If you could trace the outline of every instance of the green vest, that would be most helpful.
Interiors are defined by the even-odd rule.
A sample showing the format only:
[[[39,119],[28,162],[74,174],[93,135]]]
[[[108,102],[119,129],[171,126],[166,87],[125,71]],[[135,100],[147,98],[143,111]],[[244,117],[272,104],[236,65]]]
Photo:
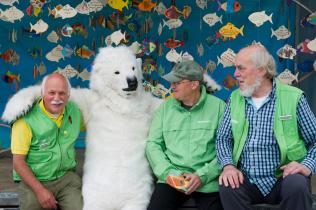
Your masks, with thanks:
[[[77,106],[73,102],[68,102],[65,108],[63,119],[60,128],[57,127],[56,123],[51,120],[41,109],[37,103],[27,115],[23,118],[31,129],[32,133],[32,138],[30,147],[26,158],[26,162],[38,180],[43,181],[49,181],[54,180],[64,175],[68,170],[75,170],[76,165],[74,144],[80,132],[80,127],[81,113]],[[22,180],[21,179],[14,170],[13,177],[16,181]]]
[[[281,166],[291,161],[299,161],[303,159],[307,152],[304,141],[300,138],[298,130],[296,111],[297,105],[301,96],[303,93],[300,89],[290,86],[281,84],[276,80],[276,102],[273,129],[280,151],[281,156],[280,165]],[[234,163],[237,164],[241,154],[248,135],[249,122],[245,116],[245,101],[244,97],[240,95],[239,89],[232,93],[231,98],[231,119],[233,138],[234,138],[233,157]],[[278,168],[276,172],[277,177],[281,175],[281,172]]]

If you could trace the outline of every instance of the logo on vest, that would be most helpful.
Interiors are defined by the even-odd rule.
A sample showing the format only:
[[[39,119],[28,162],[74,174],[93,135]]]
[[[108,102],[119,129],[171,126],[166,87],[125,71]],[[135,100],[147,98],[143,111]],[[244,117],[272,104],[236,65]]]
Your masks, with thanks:
[[[50,140],[48,139],[43,139],[40,143],[39,145],[39,149],[42,150],[46,149],[50,144]]]
[[[279,119],[283,121],[286,120],[291,120],[292,119],[292,115],[285,115],[278,117],[281,118]]]

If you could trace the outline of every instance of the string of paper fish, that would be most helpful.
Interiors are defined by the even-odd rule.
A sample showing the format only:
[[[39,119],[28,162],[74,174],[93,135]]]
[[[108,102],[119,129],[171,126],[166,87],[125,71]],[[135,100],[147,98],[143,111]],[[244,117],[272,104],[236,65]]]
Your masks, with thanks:
[[[4,11],[0,9],[0,18],[1,20],[13,23],[17,20],[18,20],[22,21],[21,20],[24,15],[24,13],[20,10],[18,9],[14,6],[13,6],[9,8]]]
[[[222,64],[224,68],[227,67],[233,66],[235,62],[236,55],[234,51],[231,49],[229,48],[221,54],[219,58],[217,55],[217,61],[218,59],[217,65]]]
[[[83,80],[81,81],[86,81],[90,79],[91,74],[87,69],[86,67],[84,70],[77,75],[77,78],[81,78]]]
[[[59,62],[60,59],[65,59],[65,57],[71,57],[74,51],[68,44],[64,47],[63,47],[60,45],[58,45],[51,50],[51,51],[46,54],[46,59],[50,60],[51,61]]]
[[[292,73],[289,69],[285,69],[284,71],[277,76],[277,78],[281,83],[289,85],[291,85],[295,79],[296,82],[298,82],[298,76],[299,72],[297,72],[294,76]]]
[[[4,52],[5,53],[0,53],[0,58],[4,60],[4,61],[13,64],[11,65],[15,65],[19,64],[20,58],[19,54],[15,51],[13,49],[9,49]]]
[[[181,26],[183,22],[179,19],[170,19],[167,21],[166,22],[163,18],[163,27],[166,26],[168,26],[169,29],[175,29]]]
[[[85,59],[90,59],[90,57],[95,55],[95,52],[92,50],[87,47],[89,46],[83,45],[80,47],[81,46],[76,46],[74,50],[74,53],[75,55]]]
[[[267,21],[268,21],[272,24],[273,24],[272,19],[272,17],[273,13],[270,13],[272,14],[268,16],[265,12],[266,11],[263,11],[259,12],[255,12],[248,16],[248,19],[254,24],[258,27],[260,27],[262,25]]]
[[[290,37],[291,36],[291,32],[283,25],[281,26],[276,30],[274,31],[272,27],[271,30],[271,39],[274,36],[276,36],[277,40],[284,39],[286,39]]]
[[[284,46],[277,51],[277,55],[281,58],[286,59],[293,59],[296,54],[296,49],[295,49],[291,46],[287,44],[284,45]]]
[[[78,13],[81,14],[89,15],[92,12],[98,12],[102,10],[104,6],[105,6],[107,2],[106,1],[105,5],[100,1],[98,0],[92,0],[88,2],[87,2],[84,0],[82,2],[78,4],[75,8]]]
[[[140,2],[141,1],[136,0],[132,0],[132,4],[133,6],[141,11],[150,12],[156,7],[157,3],[155,3],[150,0],[144,0]]]
[[[185,19],[187,19],[188,18],[190,14],[192,9],[191,8],[190,6],[184,6],[182,11],[181,11],[176,7],[174,5],[170,6],[168,9],[167,8],[164,12],[165,17],[169,19],[178,19],[182,17]]]
[[[203,10],[206,8],[207,8],[207,0],[196,0],[196,2],[197,6]]]
[[[217,0],[218,6],[218,12],[221,9],[225,11],[227,13],[232,13],[237,12],[241,10],[241,6],[240,3],[234,0],[227,0],[226,2],[222,3],[218,0]]]

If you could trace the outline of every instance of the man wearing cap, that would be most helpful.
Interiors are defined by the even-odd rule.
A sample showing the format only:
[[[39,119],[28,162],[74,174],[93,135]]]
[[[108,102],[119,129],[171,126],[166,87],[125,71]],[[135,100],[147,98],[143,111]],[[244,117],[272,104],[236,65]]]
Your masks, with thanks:
[[[148,210],[175,210],[184,202],[192,197],[195,199],[199,210],[218,209],[222,209],[218,192],[218,177],[220,172],[220,168],[217,162],[215,147],[215,135],[225,108],[225,103],[221,100],[206,93],[206,89],[203,84],[203,72],[199,65],[193,61],[187,61],[176,64],[173,68],[172,71],[163,77],[165,79],[170,82],[174,97],[162,103],[155,113],[150,130],[146,148],[147,157],[153,171],[157,178],[157,183],[149,204]]]

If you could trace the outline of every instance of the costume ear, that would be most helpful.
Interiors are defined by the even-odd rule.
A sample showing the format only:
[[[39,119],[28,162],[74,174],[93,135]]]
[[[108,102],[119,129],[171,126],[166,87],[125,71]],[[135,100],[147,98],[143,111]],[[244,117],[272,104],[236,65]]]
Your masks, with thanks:
[[[142,59],[140,58],[138,58],[136,59],[137,63],[137,77],[139,80],[138,81],[142,83],[143,76],[142,65]]]
[[[137,62],[137,66],[138,64],[137,68],[141,71],[142,71],[142,59],[141,58],[137,58],[136,60]]]

